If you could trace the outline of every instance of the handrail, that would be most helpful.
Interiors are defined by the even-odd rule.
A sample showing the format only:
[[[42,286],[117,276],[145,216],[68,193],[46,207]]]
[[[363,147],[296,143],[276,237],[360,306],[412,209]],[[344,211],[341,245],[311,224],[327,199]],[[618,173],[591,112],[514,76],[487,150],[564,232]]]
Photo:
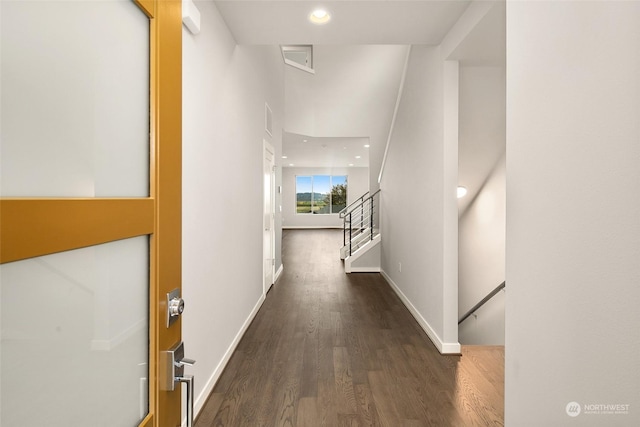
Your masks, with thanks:
[[[504,281],[488,294],[479,302],[460,318],[458,324],[460,324],[469,317],[477,310],[497,294],[498,292],[506,287],[506,281]]]
[[[369,240],[373,240],[374,236],[374,204],[375,196],[382,191],[379,188],[377,191],[365,199],[364,197],[370,192],[365,193],[359,200],[360,200],[357,206],[347,212],[343,217],[343,246],[347,246],[347,223],[349,223],[348,232],[348,256],[352,255],[353,251],[353,238],[360,235],[367,227],[370,233]],[[356,222],[356,236],[354,236],[353,229],[354,225],[353,218],[354,211],[360,218]],[[350,206],[354,205],[353,202]],[[365,219],[367,222],[365,225]]]
[[[339,212],[339,218],[344,218],[348,212],[350,207],[358,203],[362,204],[365,198],[369,193],[369,191],[366,191],[363,195],[358,198],[351,203],[340,211]]]

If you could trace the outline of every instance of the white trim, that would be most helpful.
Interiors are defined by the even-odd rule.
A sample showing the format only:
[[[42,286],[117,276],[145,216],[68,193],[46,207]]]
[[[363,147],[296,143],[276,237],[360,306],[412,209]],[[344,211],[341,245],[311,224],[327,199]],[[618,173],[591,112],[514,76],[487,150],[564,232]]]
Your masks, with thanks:
[[[266,298],[266,292],[267,294],[275,282],[275,273],[274,275],[274,283],[269,284],[267,285],[265,291],[264,289],[264,294]]]
[[[272,111],[268,104],[265,101],[265,131],[268,135],[272,137],[273,115]],[[274,155],[274,163],[275,161],[275,151],[273,151]]]
[[[194,418],[199,414],[217,382],[246,331],[254,319],[265,300],[265,296],[261,295],[258,301],[240,329],[218,365],[214,370],[212,375],[206,383],[205,386],[194,402]],[[186,417],[181,425],[186,426]]]
[[[326,213],[316,214],[309,212],[304,213],[300,213],[296,212],[295,214],[296,216],[300,215],[299,216],[326,217],[339,218],[339,213]]]
[[[328,225],[324,226],[284,226],[281,228],[286,229],[343,229],[343,225],[337,226],[333,226]]]
[[[385,271],[381,269],[381,274],[389,284],[425,332],[441,354],[461,354],[461,347],[458,342],[450,343],[443,342],[435,331],[423,317]]]
[[[283,272],[283,265],[282,263],[276,272],[274,278],[274,283],[277,282],[277,281]]]
[[[443,214],[442,237],[443,235],[442,262],[443,273],[442,280],[443,289],[442,300],[443,313],[442,311],[443,326],[441,333],[445,340],[452,340],[459,341],[458,332],[458,270],[459,266],[458,253],[458,227],[459,223],[458,212],[458,202],[455,195],[458,184],[458,174],[459,116],[459,62],[446,60],[443,65],[443,114],[443,143],[442,159],[444,170],[442,186],[444,197],[442,210]]]
[[[270,210],[269,214],[270,248],[270,253],[267,259],[264,248],[264,233],[263,236],[263,294],[266,294],[275,281],[275,242],[276,238],[275,221],[275,206],[276,202],[275,189],[275,150],[272,144],[263,138],[263,180],[266,173],[264,166],[266,162],[269,162],[270,189],[268,189]],[[265,279],[265,262],[269,261],[271,265],[270,278],[271,283],[267,283]],[[263,194],[263,228],[264,226],[265,210],[266,194]],[[266,108],[270,107],[265,103]],[[267,189],[264,187],[263,192]],[[267,157],[271,157],[270,161]]]
[[[315,70],[297,63],[286,58],[284,60],[285,64],[306,72],[311,74],[315,74]]]
[[[195,35],[200,33],[201,25],[201,16],[200,12],[195,5],[192,0],[182,0],[182,23],[191,33]]]
[[[378,273],[382,272],[380,267],[351,267],[350,269],[350,273],[369,272]]]

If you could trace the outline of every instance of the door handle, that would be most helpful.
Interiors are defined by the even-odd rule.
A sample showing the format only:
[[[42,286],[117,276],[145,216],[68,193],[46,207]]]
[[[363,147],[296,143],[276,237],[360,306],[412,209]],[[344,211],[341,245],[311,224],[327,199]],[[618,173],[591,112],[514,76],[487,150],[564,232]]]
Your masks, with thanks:
[[[186,427],[193,427],[194,417],[194,375],[184,375],[182,376],[176,376],[175,381],[179,383],[183,383],[187,385],[186,392],[186,406],[187,404],[186,412],[187,422]]]
[[[177,360],[175,363],[177,367],[181,367],[186,365],[188,366],[192,366],[194,365],[196,361],[192,359],[184,358],[180,359],[182,360]]]
[[[187,384],[186,397],[187,406],[186,410],[187,420],[187,427],[193,427],[194,409],[194,375],[184,375],[184,366],[194,366],[196,360],[184,358],[184,343],[180,342],[172,349],[160,353],[160,375],[159,379],[160,385],[160,389],[164,391],[174,391],[176,384]]]

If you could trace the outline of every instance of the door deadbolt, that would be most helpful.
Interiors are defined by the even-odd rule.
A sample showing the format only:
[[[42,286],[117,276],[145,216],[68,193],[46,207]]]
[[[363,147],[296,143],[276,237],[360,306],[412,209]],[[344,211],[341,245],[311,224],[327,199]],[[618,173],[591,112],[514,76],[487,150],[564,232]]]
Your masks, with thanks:
[[[167,294],[166,306],[167,308],[167,328],[169,328],[178,318],[183,312],[185,303],[184,302],[180,295],[180,289],[176,288]]]
[[[169,315],[172,316],[177,316],[181,315],[184,310],[184,301],[183,299],[178,297],[173,297],[169,302]]]

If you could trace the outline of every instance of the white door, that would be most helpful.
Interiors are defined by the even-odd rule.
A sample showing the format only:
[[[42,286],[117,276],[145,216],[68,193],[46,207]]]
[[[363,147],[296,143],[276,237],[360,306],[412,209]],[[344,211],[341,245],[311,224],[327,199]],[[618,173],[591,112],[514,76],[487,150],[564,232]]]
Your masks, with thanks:
[[[274,201],[275,177],[275,152],[272,146],[266,141],[264,141],[264,151],[263,174],[264,185],[263,196],[263,230],[263,291],[266,294],[274,282],[275,268],[275,260],[274,256],[275,250],[275,205]]]

